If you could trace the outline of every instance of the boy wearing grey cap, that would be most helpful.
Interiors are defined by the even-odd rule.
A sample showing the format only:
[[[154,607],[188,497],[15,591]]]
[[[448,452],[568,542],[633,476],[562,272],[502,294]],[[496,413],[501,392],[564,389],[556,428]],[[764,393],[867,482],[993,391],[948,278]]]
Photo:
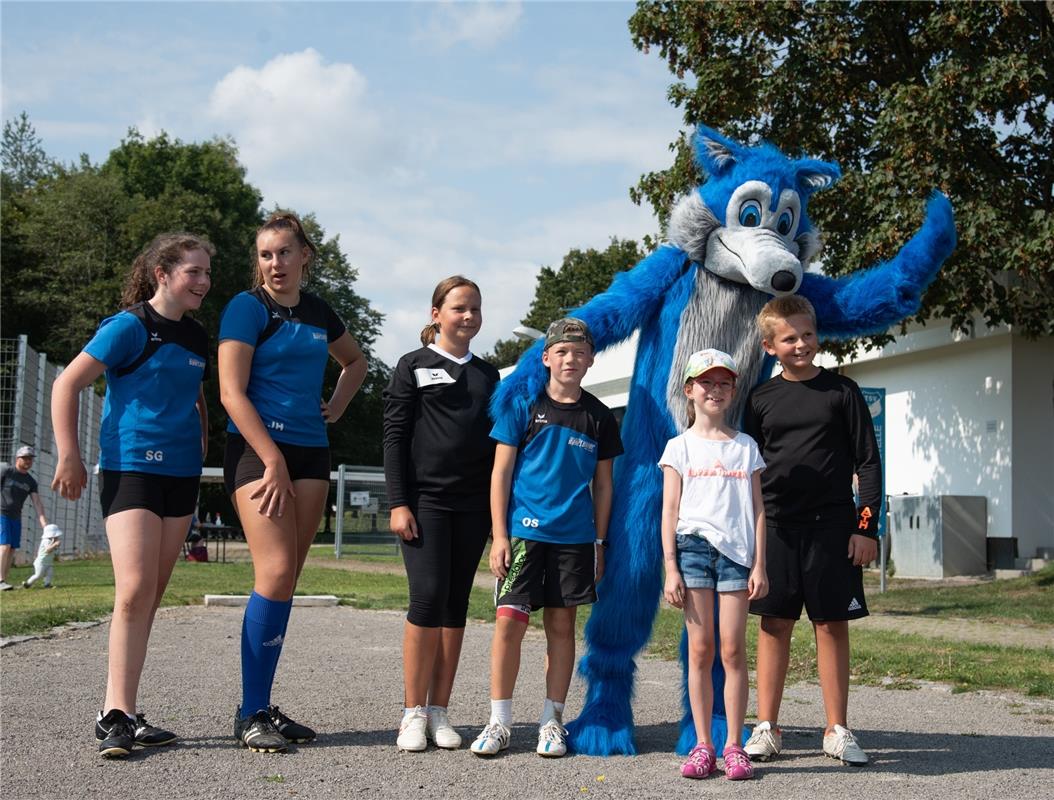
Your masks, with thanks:
[[[27,497],[31,499],[38,516],[38,521],[43,529],[47,524],[44,508],[39,496],[37,482],[30,472],[35,456],[35,449],[27,445],[17,449],[14,467],[7,463],[0,464],[0,591],[10,590],[14,587],[7,582],[8,573],[16,550],[21,546],[21,517],[24,504]]]
[[[586,323],[570,317],[552,322],[546,334],[542,359],[551,376],[545,390],[531,404],[523,403],[520,413],[498,421],[490,434],[497,442],[491,485],[492,544],[488,563],[497,579],[496,596],[497,616],[491,655],[491,718],[470,748],[474,754],[492,757],[509,746],[512,696],[519,668],[521,645],[531,611],[543,607],[543,621],[547,640],[546,691],[536,750],[543,757],[561,757],[568,751],[562,717],[575,659],[575,625],[577,606],[596,602],[595,584],[603,575],[605,542],[611,507],[613,458],[624,452],[616,421],[610,410],[580,386],[594,358],[593,339]]]

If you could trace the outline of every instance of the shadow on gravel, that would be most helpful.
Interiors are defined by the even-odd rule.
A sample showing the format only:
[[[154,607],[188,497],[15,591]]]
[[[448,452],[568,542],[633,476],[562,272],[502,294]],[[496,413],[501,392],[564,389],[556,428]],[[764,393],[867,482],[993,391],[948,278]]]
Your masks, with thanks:
[[[969,733],[912,732],[853,729],[861,744],[871,757],[870,769],[886,770],[906,775],[933,776],[1013,770],[1049,769],[1054,748],[1054,735],[1029,737],[981,735]],[[784,750],[778,758],[781,773],[809,773],[822,771],[825,767],[783,767],[786,763],[799,758],[814,758],[822,749],[821,731],[784,729]]]

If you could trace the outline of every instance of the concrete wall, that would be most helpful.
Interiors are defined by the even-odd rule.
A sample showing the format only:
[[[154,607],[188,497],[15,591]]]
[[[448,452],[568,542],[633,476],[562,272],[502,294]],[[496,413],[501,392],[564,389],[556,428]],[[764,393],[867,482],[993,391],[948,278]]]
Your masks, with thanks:
[[[1013,425],[1011,382],[1010,335],[1005,334],[851,364],[842,371],[862,386],[886,388],[886,490],[888,494],[961,495],[982,495],[988,498],[987,532],[990,537],[1013,536],[1012,460],[1011,456]]]
[[[1036,341],[1030,341],[1014,336],[1011,353],[1013,389],[1012,397],[1013,429],[1013,531],[1018,540],[1018,552],[1023,557],[1033,557],[1038,547],[1054,548],[1054,339],[1048,338]]]

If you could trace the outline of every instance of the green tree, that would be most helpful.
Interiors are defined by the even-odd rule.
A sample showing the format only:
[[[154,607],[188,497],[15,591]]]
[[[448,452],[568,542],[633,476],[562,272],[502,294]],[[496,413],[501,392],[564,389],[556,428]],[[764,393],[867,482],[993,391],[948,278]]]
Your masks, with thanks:
[[[629,24],[634,44],[643,51],[657,49],[677,78],[668,91],[672,104],[683,109],[686,126],[704,123],[742,141],[765,139],[792,153],[802,153],[838,162],[846,175],[838,185],[813,197],[809,213],[825,236],[824,265],[828,274],[845,274],[893,255],[921,222],[923,200],[934,186],[948,193],[956,210],[960,244],[925,297],[920,319],[941,315],[962,328],[976,311],[991,325],[1008,322],[1029,335],[1054,334],[1054,126],[1051,115],[1054,50],[1054,12],[1049,2],[916,2],[910,3],[752,2],[728,3],[640,2]],[[670,169],[645,175],[630,193],[635,202],[650,201],[664,226],[673,200],[699,182],[685,132],[670,146],[675,158]]]
[[[534,298],[527,316],[521,321],[524,325],[544,331],[553,320],[561,318],[597,294],[606,290],[617,273],[631,268],[644,257],[636,241],[613,238],[608,247],[602,251],[591,248],[585,250],[573,249],[565,255],[559,268],[543,267],[538,275]],[[487,360],[499,367],[510,366],[530,346],[531,342],[512,339],[496,341],[493,353],[484,356]]]
[[[24,110],[17,118],[4,123],[0,156],[4,181],[4,192],[21,192],[32,186],[52,172],[55,165],[45,152],[42,142]]]

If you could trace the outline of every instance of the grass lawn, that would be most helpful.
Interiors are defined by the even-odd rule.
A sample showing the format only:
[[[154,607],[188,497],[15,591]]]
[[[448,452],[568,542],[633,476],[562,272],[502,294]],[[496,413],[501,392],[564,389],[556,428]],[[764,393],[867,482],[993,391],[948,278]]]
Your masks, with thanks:
[[[879,630],[854,630],[852,637],[853,678],[862,683],[885,683],[894,688],[910,688],[917,679],[951,683],[958,690],[1005,689],[1054,699],[1054,661],[1049,651],[968,643]],[[873,591],[868,598],[872,609],[891,612],[1044,623],[1052,618],[1054,568],[1026,578],[967,586],[898,588],[881,595]],[[0,594],[0,633],[5,636],[43,631],[68,621],[97,619],[111,613],[113,599],[112,574],[108,558],[60,562],[56,565],[54,589],[16,590]],[[397,609],[406,607],[406,579],[402,574],[347,571],[308,564],[301,578],[297,594],[335,594],[345,604],[367,609]],[[248,594],[252,585],[251,563],[190,563],[178,562],[163,605],[199,604],[206,593]],[[677,658],[682,625],[681,613],[665,607],[659,613],[647,653],[649,657]],[[789,681],[815,679],[815,646],[807,621],[797,627],[792,645]],[[491,594],[478,589],[471,596],[469,617],[490,622],[494,614]],[[752,669],[758,631],[756,617],[748,623],[748,652]],[[12,569],[12,581],[20,583],[31,571],[26,567]],[[587,609],[579,617],[580,631],[588,617]],[[398,563],[398,557],[369,559]],[[540,627],[540,615],[533,615],[532,624]]]
[[[1024,577],[959,586],[940,584],[931,586],[914,583],[909,588],[896,588],[883,594],[873,591],[868,591],[868,606],[872,612],[969,618],[995,622],[1011,622],[1042,625],[1054,625],[1054,563],[1040,571]]]

